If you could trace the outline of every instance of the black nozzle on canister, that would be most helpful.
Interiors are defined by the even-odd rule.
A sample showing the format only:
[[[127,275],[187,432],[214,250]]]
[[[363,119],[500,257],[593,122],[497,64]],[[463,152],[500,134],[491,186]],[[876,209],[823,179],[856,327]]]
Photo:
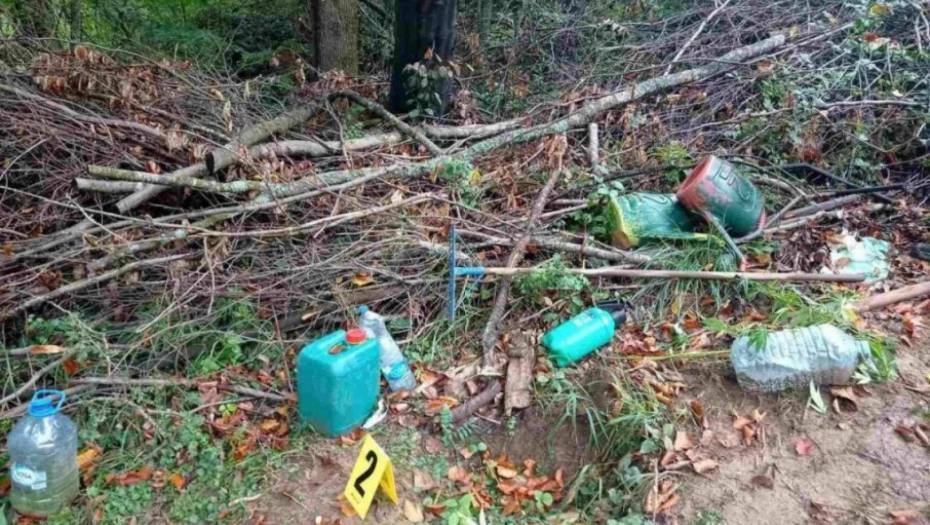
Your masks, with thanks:
[[[596,307],[610,314],[618,327],[626,323],[628,315],[632,308],[632,306],[627,300],[613,300],[596,303]]]

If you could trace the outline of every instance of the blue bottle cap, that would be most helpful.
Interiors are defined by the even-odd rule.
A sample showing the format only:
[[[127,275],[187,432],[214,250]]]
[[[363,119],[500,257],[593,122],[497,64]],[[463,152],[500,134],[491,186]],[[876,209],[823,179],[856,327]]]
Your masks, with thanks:
[[[360,305],[357,310],[359,314],[363,314],[369,311],[369,308],[366,306],[368,305]]]
[[[29,404],[28,409],[29,415],[36,417],[47,417],[58,413],[65,400],[66,395],[63,391],[51,389],[43,389],[35,392],[33,397]],[[53,399],[57,397],[57,403]]]

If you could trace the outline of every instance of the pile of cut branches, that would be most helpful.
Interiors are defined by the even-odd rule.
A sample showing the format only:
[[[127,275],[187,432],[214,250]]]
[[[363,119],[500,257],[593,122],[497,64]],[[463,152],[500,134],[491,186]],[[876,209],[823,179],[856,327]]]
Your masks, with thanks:
[[[676,155],[669,145],[697,154],[730,152],[767,168],[781,154],[818,162],[850,140],[847,121],[881,117],[888,126],[917,131],[900,149],[888,172],[914,187],[926,184],[914,169],[927,159],[919,147],[928,89],[917,87],[892,101],[840,88],[813,96],[809,92],[758,94],[755,85],[779,78],[781,67],[795,75],[852,67],[837,43],[858,45],[851,18],[792,26],[774,34],[750,21],[746,5],[724,4],[682,15],[687,32],[668,37],[652,26],[633,30],[642,43],[629,50],[638,60],[664,66],[628,73],[615,87],[572,92],[529,115],[510,115],[494,123],[413,124],[388,113],[372,97],[377,87],[335,77],[304,85],[283,104],[270,102],[259,83],[207,77],[182,63],[139,63],[79,46],[66,53],[34,55],[23,72],[5,74],[0,82],[0,273],[1,342],[12,349],[29,334],[30,315],[54,318],[59,310],[89,312],[91,327],[119,325],[122,332],[147,335],[123,344],[119,333],[105,336],[102,345],[119,349],[121,372],[135,376],[198,359],[196,352],[152,348],[149,335],[159,320],[185,318],[184,323],[213,323],[219,299],[248,300],[282,346],[302,339],[307,331],[339,325],[351,305],[370,303],[380,311],[410,319],[409,338],[414,340],[443,317],[448,228],[454,224],[465,241],[463,258],[490,266],[518,265],[526,252],[538,259],[561,251],[581,265],[661,266],[654,253],[625,252],[563,227],[569,215],[587,208],[587,193],[613,178],[639,188],[663,189],[662,175],[696,160],[691,154]],[[8,405],[24,398],[54,366],[17,369],[3,391]],[[506,285],[499,294],[482,344],[485,354],[492,353],[507,306]],[[792,178],[782,201],[793,205],[817,198],[805,183]],[[787,149],[766,144],[773,127],[801,137]],[[601,142],[614,145],[597,156],[598,140],[582,141],[602,128]],[[757,109],[760,98],[776,102],[772,108]],[[146,318],[154,301],[162,313]],[[821,80],[794,83],[802,87],[821,85]],[[375,129],[359,113],[381,123]],[[817,134],[826,125],[835,131]]]

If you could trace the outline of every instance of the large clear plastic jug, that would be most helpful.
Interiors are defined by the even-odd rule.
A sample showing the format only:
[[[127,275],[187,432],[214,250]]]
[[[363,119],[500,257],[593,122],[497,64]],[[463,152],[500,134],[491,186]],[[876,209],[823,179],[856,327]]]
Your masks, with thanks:
[[[79,475],[77,461],[77,428],[70,418],[59,412],[66,398],[64,392],[56,390],[39,390],[34,395],[29,405],[28,415],[16,425],[8,437],[8,446],[11,463],[11,504],[19,514],[38,517],[47,517],[61,512],[79,493]]]
[[[824,325],[785,330],[768,334],[764,348],[757,348],[746,335],[734,341],[731,352],[731,357],[740,387],[751,393],[773,393],[789,388],[806,389],[812,380],[817,385],[832,385],[847,384],[860,362],[872,359],[868,342],[858,340],[832,325]]]

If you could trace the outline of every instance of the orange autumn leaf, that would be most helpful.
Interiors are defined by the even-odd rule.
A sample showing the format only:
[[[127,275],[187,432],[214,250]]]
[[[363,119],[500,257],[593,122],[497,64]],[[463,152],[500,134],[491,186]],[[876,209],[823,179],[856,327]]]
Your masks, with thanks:
[[[461,483],[466,482],[470,479],[470,475],[466,469],[460,466],[456,465],[449,468],[447,475],[448,479],[452,481]]]
[[[802,437],[797,440],[795,444],[795,448],[796,452],[799,456],[809,456],[814,447],[813,441],[806,437]]]
[[[496,470],[498,476],[505,479],[510,479],[514,478],[518,475],[518,471],[515,469],[509,468],[502,466],[498,466]]]
[[[344,516],[349,517],[353,517],[357,515],[356,511],[349,502],[345,501],[340,501],[339,505],[341,511]]]
[[[260,427],[263,433],[271,433],[278,429],[281,425],[281,422],[275,419],[266,419],[261,423]]]
[[[147,480],[151,478],[152,472],[150,466],[145,466],[138,470],[118,475],[114,474],[108,475],[106,480],[108,484],[114,482],[122,486],[131,486]]]
[[[528,477],[533,475],[534,470],[537,463],[534,459],[526,459],[524,462],[525,470],[524,468],[523,474]]]
[[[341,436],[336,439],[337,443],[341,445],[353,445],[361,439],[364,435],[364,431],[359,427],[348,434]]]
[[[702,402],[696,399],[690,402],[690,407],[692,412],[697,419],[703,420],[704,416],[704,408]]]
[[[96,459],[99,455],[99,451],[94,448],[88,448],[78,454],[77,459],[78,469],[82,472],[86,471],[92,467]]]
[[[174,473],[169,478],[169,482],[173,485],[179,490],[181,490],[186,486],[186,481],[184,477],[177,473]]]
[[[691,315],[688,315],[682,323],[682,328],[689,332],[701,329],[703,326],[701,322],[698,318]]]
[[[364,286],[370,284],[374,282],[374,278],[370,273],[364,272],[358,272],[353,275],[351,280],[352,284],[359,287]]]
[[[67,375],[74,375],[78,372],[80,368],[79,364],[76,361],[69,359],[62,361],[62,367]]]

